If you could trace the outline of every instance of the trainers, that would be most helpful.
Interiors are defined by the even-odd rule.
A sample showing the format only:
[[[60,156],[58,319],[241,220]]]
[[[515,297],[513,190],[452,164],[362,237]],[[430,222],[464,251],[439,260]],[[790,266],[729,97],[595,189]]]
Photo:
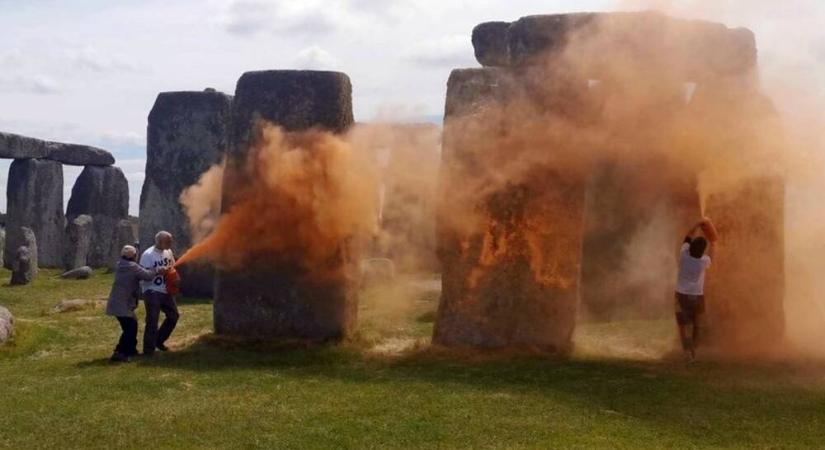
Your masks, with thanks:
[[[169,351],[169,348],[163,344],[157,344],[157,349],[161,351],[165,352]]]

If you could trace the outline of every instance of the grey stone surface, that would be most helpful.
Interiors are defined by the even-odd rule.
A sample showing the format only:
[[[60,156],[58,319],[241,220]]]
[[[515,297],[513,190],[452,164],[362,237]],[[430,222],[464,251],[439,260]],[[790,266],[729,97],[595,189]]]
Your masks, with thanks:
[[[117,237],[117,228],[120,221],[128,218],[128,208],[129,200],[128,183],[121,169],[113,166],[104,167],[92,166],[87,166],[83,170],[72,188],[72,194],[68,204],[66,215],[68,220],[72,221],[80,215],[87,215],[93,218],[93,232],[87,264],[93,267],[108,267],[119,252]]]
[[[121,219],[117,224],[115,229],[114,238],[109,255],[107,268],[110,273],[116,270],[117,262],[119,261],[121,249],[126,245],[133,245],[137,239],[132,222],[128,219]]]
[[[251,255],[258,261],[247,266],[244,271],[220,271],[217,277],[214,308],[215,332],[220,334],[272,338],[302,338],[314,340],[340,339],[354,329],[357,312],[357,300],[354,280],[314,281],[304,273],[297,273],[291,264],[272,264],[272,255]],[[255,119],[266,119],[291,131],[298,131],[316,127],[342,133],[353,124],[350,80],[344,73],[304,71],[267,71],[246,73],[239,79],[233,103],[229,142],[230,158],[224,180],[224,211],[231,206],[231,192],[243,183],[246,176],[240,163],[245,160],[255,135]],[[353,253],[341,252],[351,259],[342,258],[339,263],[357,273],[357,261]]]
[[[473,30],[472,35],[472,43],[474,47],[476,59],[484,66],[508,66],[510,63],[510,57],[508,45],[507,33],[511,23],[506,22],[488,22],[477,25]]]
[[[81,166],[90,165],[112,165],[115,161],[113,156],[106,150],[84,145],[52,142],[14,134],[0,132],[0,158],[23,159],[47,159],[57,161],[64,164]]]
[[[512,125],[505,111],[511,99],[539,113],[549,110],[561,115],[563,102],[545,102],[543,94],[520,98],[528,90],[510,70],[502,68],[454,70],[448,83],[442,157],[438,225],[438,253],[442,268],[442,293],[433,338],[436,344],[457,347],[488,348],[528,348],[561,353],[569,351],[577,314],[586,182],[578,176],[539,166],[516,181],[502,185],[483,196],[476,196],[470,187],[485,181],[484,174],[492,162],[506,157],[517,159],[520,153],[534,149],[517,145],[498,146],[501,131]],[[468,210],[477,215],[478,221],[451,222],[452,213],[464,218]],[[536,228],[547,232],[530,234]]]
[[[80,280],[87,279],[91,277],[93,273],[93,269],[88,266],[83,266],[65,272],[60,275],[60,278],[65,279],[69,279]]]
[[[5,226],[1,227],[0,228],[0,266],[4,266],[5,251],[6,239],[6,230]]]
[[[63,211],[63,173],[61,164],[53,161],[31,159],[13,160],[9,172],[7,194],[7,230],[5,254],[5,263],[8,268],[15,252],[24,243],[20,231],[21,227],[29,227],[35,234],[39,247],[39,266],[57,268],[62,266],[63,242],[65,227],[65,219]]]
[[[22,237],[22,241],[24,245],[18,247],[13,259],[11,268],[12,272],[11,285],[24,285],[29,283],[35,279],[38,273],[38,247],[37,240],[33,231],[29,228],[22,226],[19,232]]]
[[[74,144],[61,144],[53,147],[48,159],[60,162],[68,165],[85,166],[89,165],[108,166],[115,164],[115,160],[112,154],[105,150],[89,146]]]
[[[164,229],[174,235],[174,255],[181,256],[193,243],[189,223],[179,199],[186,188],[197,183],[201,175],[214,165],[221,161],[227,148],[227,133],[232,97],[213,90],[201,92],[171,92],[159,94],[149,116],[148,130],[146,175],[140,200],[140,241],[143,249],[152,245],[155,233]],[[213,295],[213,271],[205,264],[193,264],[181,270],[182,282],[182,293],[188,296],[209,297]]]
[[[92,217],[84,214],[76,217],[68,221],[64,243],[63,266],[64,270],[69,270],[80,267],[86,266],[91,246],[91,241],[94,233]]]
[[[0,344],[2,344],[9,340],[13,336],[14,330],[14,318],[10,311],[6,308],[0,305]]]
[[[52,309],[56,313],[65,313],[79,311],[86,309],[96,309],[105,307],[106,302],[104,300],[96,299],[70,299],[66,300],[62,300]]]
[[[752,73],[756,67],[757,53],[754,34],[745,28],[731,29],[717,23],[670,18],[658,12],[623,12],[619,13],[585,13],[527,16],[512,23],[505,29],[500,22],[483,23],[476,28],[473,41],[478,62],[486,66],[521,66],[541,63],[559,54],[572,42],[582,45],[576,56],[577,68],[587,70],[589,78],[601,78],[600,68],[606,59],[616,58],[626,68],[635,66],[648,71],[654,66],[683,71],[683,79],[699,80],[717,76],[737,76]],[[598,33],[600,42],[610,42],[609,50],[586,39]],[[684,63],[684,67],[674,68],[673,61]]]

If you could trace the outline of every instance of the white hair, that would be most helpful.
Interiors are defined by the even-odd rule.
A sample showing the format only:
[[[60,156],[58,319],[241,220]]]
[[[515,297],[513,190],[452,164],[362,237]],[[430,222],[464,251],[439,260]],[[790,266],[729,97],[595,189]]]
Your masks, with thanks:
[[[128,259],[132,259],[136,257],[137,253],[137,252],[136,248],[130,245],[126,245],[122,248],[121,252],[121,256]]]
[[[166,231],[159,231],[155,236],[154,240],[155,242],[155,246],[159,244],[161,240],[165,238],[172,239],[172,234]]]

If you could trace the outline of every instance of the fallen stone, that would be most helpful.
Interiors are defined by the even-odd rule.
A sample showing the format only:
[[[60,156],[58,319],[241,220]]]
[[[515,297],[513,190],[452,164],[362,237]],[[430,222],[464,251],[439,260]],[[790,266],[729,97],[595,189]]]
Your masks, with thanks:
[[[296,272],[295,267],[276,267],[271,264],[272,255],[250,255],[259,262],[250,264],[244,271],[220,271],[217,277],[214,308],[214,321],[216,334],[268,338],[301,338],[313,340],[339,339],[351,332],[355,325],[357,310],[357,287],[349,280],[342,279],[318,281]],[[233,104],[229,142],[229,156],[223,188],[225,211],[232,206],[231,194],[247,180],[242,163],[249,154],[258,119],[268,120],[288,131],[300,131],[315,127],[338,133],[346,131],[353,123],[350,80],[344,73],[305,71],[265,71],[245,73],[238,82]],[[357,260],[342,258],[341,264],[357,272]]]
[[[70,165],[84,166],[89,165],[99,165],[103,166],[115,164],[114,157],[106,150],[84,145],[53,142],[7,133],[0,132],[0,158],[23,159],[47,159]]]
[[[193,238],[188,219],[179,200],[184,189],[197,183],[202,174],[222,160],[227,147],[227,128],[231,111],[231,96],[208,89],[203,92],[169,92],[159,94],[149,115],[146,174],[140,201],[140,241],[145,249],[153,243],[155,233],[161,230],[169,231],[174,237],[174,254],[180,256],[192,246]],[[182,294],[193,297],[211,297],[214,292],[213,272],[208,264],[194,264],[182,269]]]
[[[0,305],[0,345],[6,342],[13,336],[14,330],[14,318],[10,311],[6,308]]]
[[[62,300],[52,309],[56,313],[65,313],[78,311],[86,309],[92,309],[101,308],[105,305],[105,301],[99,300],[77,299],[73,299],[69,300]]]
[[[64,249],[63,268],[69,270],[86,265],[90,250],[93,233],[93,220],[91,216],[87,215],[80,215],[69,221],[67,225]]]
[[[7,216],[5,260],[8,269],[19,246],[26,245],[20,232],[21,227],[28,227],[33,231],[39,245],[38,264],[43,267],[62,267],[65,220],[63,209],[63,173],[61,164],[53,161],[32,159],[19,159],[12,162],[9,172],[7,192]]]
[[[84,266],[64,272],[60,276],[60,278],[65,279],[84,280],[90,278],[93,273],[92,268],[88,266]]]
[[[72,221],[81,215],[92,216],[93,232],[87,264],[92,267],[109,267],[113,262],[113,255],[118,255],[120,250],[117,235],[117,228],[121,220],[128,219],[128,210],[129,198],[128,183],[121,169],[113,166],[105,167],[87,166],[83,170],[74,185],[67,209],[67,220]]]

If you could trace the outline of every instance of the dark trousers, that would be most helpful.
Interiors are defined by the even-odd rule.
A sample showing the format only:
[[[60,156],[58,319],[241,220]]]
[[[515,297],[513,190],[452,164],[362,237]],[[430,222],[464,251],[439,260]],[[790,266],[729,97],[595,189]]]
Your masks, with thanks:
[[[131,317],[116,317],[122,330],[122,334],[114,351],[126,356],[133,356],[137,354],[137,341],[138,323],[136,319]]]
[[[147,290],[144,294],[144,300],[146,312],[146,320],[143,343],[143,350],[144,354],[151,354],[156,349],[158,345],[163,345],[175,329],[179,316],[177,306],[173,297],[167,294]],[[159,329],[158,326],[159,316],[161,311],[165,314],[165,318]]]

